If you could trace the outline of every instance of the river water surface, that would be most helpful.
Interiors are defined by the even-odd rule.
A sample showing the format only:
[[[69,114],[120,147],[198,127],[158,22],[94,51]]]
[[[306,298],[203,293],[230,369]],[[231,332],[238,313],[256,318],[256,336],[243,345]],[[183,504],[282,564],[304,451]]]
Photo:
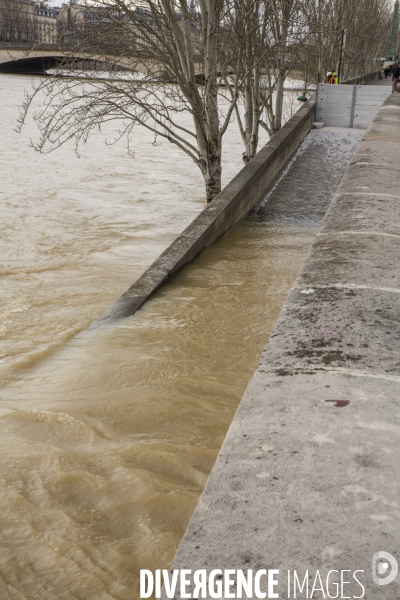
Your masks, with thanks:
[[[198,168],[167,144],[155,147],[143,131],[134,157],[129,157],[122,142],[110,148],[104,144],[105,134],[96,134],[85,147],[79,160],[69,146],[47,156],[37,155],[27,144],[36,134],[32,122],[19,136],[13,129],[29,78],[0,75],[3,149],[1,158],[0,401],[0,492],[0,599],[130,600],[138,598],[138,569],[168,568],[211,469],[242,394],[257,365],[258,358],[311,243],[327,200],[315,191],[313,198],[319,208],[315,217],[300,208],[292,219],[281,197],[276,200],[276,213],[262,209],[235,229],[130,318],[102,331],[85,329],[125,290],[204,206],[204,193]],[[241,168],[241,143],[233,129],[226,139],[224,162],[225,183]],[[357,139],[353,137],[339,143],[344,166]]]

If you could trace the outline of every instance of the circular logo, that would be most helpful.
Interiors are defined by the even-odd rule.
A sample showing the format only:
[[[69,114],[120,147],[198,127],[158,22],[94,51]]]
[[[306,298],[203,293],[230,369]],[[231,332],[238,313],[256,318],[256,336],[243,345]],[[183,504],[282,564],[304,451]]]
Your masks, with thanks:
[[[372,575],[374,583],[381,586],[386,585],[394,581],[398,573],[398,564],[396,558],[388,552],[380,551],[375,553],[372,559]]]

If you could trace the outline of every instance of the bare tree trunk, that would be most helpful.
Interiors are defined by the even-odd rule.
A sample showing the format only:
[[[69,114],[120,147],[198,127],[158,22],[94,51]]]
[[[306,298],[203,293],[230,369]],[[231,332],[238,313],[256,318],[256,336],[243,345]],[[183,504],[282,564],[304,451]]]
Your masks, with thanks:
[[[251,140],[253,129],[253,102],[252,83],[250,74],[248,74],[245,80],[245,89],[244,96],[245,110],[244,119],[245,141],[245,151],[243,155],[243,161],[246,163],[250,161],[252,157],[251,154]]]
[[[260,0],[238,0],[235,5],[235,21],[233,25],[238,45],[243,46],[243,62],[241,66],[244,74],[241,94],[244,104],[244,115],[243,122],[238,110],[236,108],[236,116],[240,132],[245,149],[242,155],[243,162],[247,163],[254,157],[257,151],[259,137],[260,115],[260,78],[261,74],[260,61],[261,55],[266,52],[268,47],[264,44],[265,40],[265,29],[266,21],[260,10]],[[247,27],[247,33],[243,35],[243,29]]]
[[[282,125],[283,100],[284,92],[284,77],[280,77],[277,83],[276,90],[275,112],[274,116],[274,120],[273,133],[277,132],[281,129]]]
[[[279,76],[276,87],[276,95],[275,108],[274,125],[273,129],[275,133],[281,129],[282,125],[283,100],[284,92],[284,84],[286,76],[286,56],[287,40],[289,28],[289,21],[293,6],[294,0],[283,0],[281,12],[282,16],[282,23],[277,23],[276,28],[279,33],[279,47],[278,60]]]
[[[260,81],[260,65],[258,61],[253,71],[252,101],[252,125],[251,138],[249,148],[249,156],[251,160],[256,154],[258,146],[259,137],[260,115],[260,99],[259,95]]]
[[[217,40],[221,3],[217,0],[207,0],[207,5],[204,11],[203,24],[205,35],[205,53],[204,57],[205,77],[205,91],[204,95],[205,115],[205,125],[207,133],[207,138],[202,140],[200,152],[200,162],[205,182],[207,202],[211,201],[221,190],[221,153],[222,149],[218,109],[218,38]],[[204,21],[208,15],[207,22]]]

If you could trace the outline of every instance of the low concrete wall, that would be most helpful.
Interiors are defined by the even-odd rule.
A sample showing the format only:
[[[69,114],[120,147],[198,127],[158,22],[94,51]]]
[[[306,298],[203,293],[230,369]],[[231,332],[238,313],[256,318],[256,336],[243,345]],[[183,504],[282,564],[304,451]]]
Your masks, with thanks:
[[[399,559],[400,527],[400,219],[398,181],[400,142],[400,94],[390,95],[360,142],[305,263],[260,360],[259,367],[245,393],[175,559],[173,569],[279,569],[277,592],[280,598],[293,597],[293,569],[302,583],[308,569],[310,585],[297,598],[351,597],[392,600],[400,598],[400,577],[384,586],[373,581],[371,567],[374,554],[384,550]],[[319,591],[318,571],[325,592],[310,592],[314,580]],[[343,592],[336,592],[333,583],[342,579],[344,570]],[[326,577],[332,570],[330,581],[328,595]],[[291,583],[291,596],[288,592],[288,570]]]
[[[161,255],[129,289],[96,321],[94,325],[110,320],[130,316],[153,294],[177,275],[180,271],[242,220],[265,194],[268,189],[310,130],[314,119],[315,97],[311,97],[305,104],[259,152]]]
[[[367,84],[372,83],[378,80],[380,76],[380,70],[379,70],[365,74],[362,76],[360,75],[356,77],[343,81],[339,82],[343,85],[344,84],[351,85],[356,84],[360,84],[361,80]]]

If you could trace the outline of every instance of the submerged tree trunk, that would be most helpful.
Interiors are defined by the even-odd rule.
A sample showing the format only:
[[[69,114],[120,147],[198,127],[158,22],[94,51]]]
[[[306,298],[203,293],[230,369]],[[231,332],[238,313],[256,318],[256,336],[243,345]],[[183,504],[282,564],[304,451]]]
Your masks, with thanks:
[[[222,171],[221,166],[221,155],[209,159],[208,164],[203,174],[206,189],[206,193],[207,203],[211,202],[221,191],[221,175]]]
[[[273,135],[280,130],[282,126],[283,101],[284,91],[284,78],[283,76],[279,78],[276,88],[276,95],[275,110],[273,128]]]
[[[260,120],[260,56],[266,49],[264,37],[266,20],[264,15],[260,20],[260,0],[239,0],[241,6],[236,8],[238,21],[236,33],[239,40],[243,33],[242,26],[245,21],[247,30],[252,32],[246,36],[246,43],[242,44],[243,50],[242,69],[245,75],[241,89],[241,94],[244,104],[244,115],[243,122],[238,110],[236,110],[236,116],[241,136],[245,150],[242,155],[243,162],[248,163],[256,154],[258,145]]]
[[[222,141],[220,129],[218,106],[218,35],[220,19],[221,4],[219,0],[208,0],[206,13],[208,17],[206,24],[203,17],[203,24],[205,47],[204,57],[205,79],[204,101],[205,115],[205,130],[207,134],[203,142],[205,153],[200,152],[200,160],[206,187],[207,203],[211,202],[221,190],[221,151]]]
[[[250,75],[247,75],[245,82],[245,91],[244,95],[245,113],[244,117],[245,135],[245,152],[243,155],[243,160],[246,164],[251,158],[251,151],[250,147],[251,143],[252,128],[253,108],[253,96],[251,88],[251,84],[252,84]]]
[[[260,118],[260,100],[259,96],[260,82],[260,66],[258,62],[253,70],[252,100],[252,126],[250,142],[249,147],[249,154],[250,160],[256,155],[258,147],[259,136]]]

